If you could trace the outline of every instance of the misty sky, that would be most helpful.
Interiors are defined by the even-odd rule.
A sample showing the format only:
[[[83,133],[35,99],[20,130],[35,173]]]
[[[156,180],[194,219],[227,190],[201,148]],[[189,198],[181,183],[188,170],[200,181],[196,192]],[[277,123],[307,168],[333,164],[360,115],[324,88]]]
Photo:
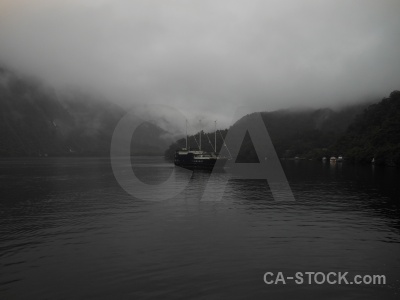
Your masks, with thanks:
[[[235,107],[247,104],[255,105],[269,111],[289,107],[323,107],[375,97],[379,99],[395,89],[400,89],[400,1],[356,0],[309,1],[163,0],[50,0],[0,0],[0,62],[22,73],[32,74],[54,85],[76,85],[102,93],[111,100],[121,103],[151,102],[168,104],[181,110],[191,119],[219,120],[222,127],[229,124]]]

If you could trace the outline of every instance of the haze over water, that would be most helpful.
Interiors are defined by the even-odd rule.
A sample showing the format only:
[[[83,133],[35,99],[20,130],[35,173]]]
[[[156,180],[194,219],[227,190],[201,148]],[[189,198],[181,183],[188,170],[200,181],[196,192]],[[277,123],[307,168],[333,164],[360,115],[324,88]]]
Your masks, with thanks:
[[[1,200],[0,205],[0,298],[5,299],[181,299],[257,299],[269,297],[273,299],[300,299],[304,298],[333,299],[397,299],[400,291],[400,240],[399,169],[303,161],[285,161],[283,166],[296,201],[288,203],[274,201],[265,180],[229,180],[221,202],[200,202],[201,197],[210,173],[195,172],[183,193],[170,200],[155,202],[136,199],[123,191],[114,178],[108,159],[92,158],[39,158],[35,159],[9,159],[0,161]],[[347,272],[351,275],[382,274],[387,278],[387,285],[296,285],[293,281],[286,284],[268,285],[263,282],[263,274],[268,271],[293,276],[297,272]],[[166,179],[174,166],[160,158],[134,157],[134,170],[144,182],[159,182]]]

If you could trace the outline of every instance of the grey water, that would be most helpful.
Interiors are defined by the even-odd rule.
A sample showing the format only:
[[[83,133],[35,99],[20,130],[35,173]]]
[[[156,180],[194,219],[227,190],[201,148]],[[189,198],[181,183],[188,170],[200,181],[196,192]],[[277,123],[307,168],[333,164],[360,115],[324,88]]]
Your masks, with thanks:
[[[314,161],[281,161],[296,201],[292,202],[274,201],[266,180],[229,179],[223,198],[216,202],[200,201],[210,173],[198,171],[194,172],[186,189],[174,198],[162,201],[146,201],[138,199],[124,191],[116,181],[108,158],[0,159],[0,299],[291,299],[398,299],[400,292],[400,175],[398,169],[369,166],[355,166],[344,162],[333,164]],[[265,272],[282,273],[286,276],[294,276],[296,272],[348,272],[349,276],[378,274],[386,276],[386,284],[373,285],[319,284],[297,284],[292,280],[276,284],[265,284],[264,277]],[[166,180],[175,166],[159,157],[138,157],[133,159],[133,170],[142,181],[153,185]]]

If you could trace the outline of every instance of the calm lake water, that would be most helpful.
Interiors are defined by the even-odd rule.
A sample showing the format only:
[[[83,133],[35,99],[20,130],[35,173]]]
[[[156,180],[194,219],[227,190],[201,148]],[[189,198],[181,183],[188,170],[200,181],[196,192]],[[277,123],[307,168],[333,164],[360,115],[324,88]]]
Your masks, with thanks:
[[[400,175],[397,169],[306,161],[292,161],[282,162],[296,202],[274,202],[266,180],[229,180],[222,202],[201,202],[201,197],[209,177],[208,173],[199,171],[194,173],[187,188],[175,198],[158,202],[139,200],[126,193],[116,182],[108,159],[80,158],[45,158],[39,159],[16,159],[0,160],[0,299],[290,299],[398,299],[400,294]],[[363,285],[297,284],[291,279],[286,284],[266,285],[262,279],[267,271],[292,276],[297,272],[349,272],[348,278],[358,274],[363,275],[384,274],[388,282],[384,285]],[[144,182],[160,182],[171,174],[173,165],[160,158],[134,158],[135,171]]]

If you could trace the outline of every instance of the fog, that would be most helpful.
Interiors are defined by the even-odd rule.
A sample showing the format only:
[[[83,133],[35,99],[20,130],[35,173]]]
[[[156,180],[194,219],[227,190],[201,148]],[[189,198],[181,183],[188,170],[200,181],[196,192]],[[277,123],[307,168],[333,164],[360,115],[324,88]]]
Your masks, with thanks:
[[[216,119],[221,128],[230,125],[236,106],[253,105],[269,111],[285,108],[302,107],[330,107],[387,96],[392,90],[399,89],[400,77],[400,34],[399,1],[334,0],[330,1],[316,1],[156,0],[129,1],[115,0],[51,0],[0,0],[0,63],[23,73],[34,75],[55,87],[75,86],[100,93],[112,101],[125,105],[147,102],[152,104],[163,103],[180,110],[194,123],[201,119],[210,124]]]

